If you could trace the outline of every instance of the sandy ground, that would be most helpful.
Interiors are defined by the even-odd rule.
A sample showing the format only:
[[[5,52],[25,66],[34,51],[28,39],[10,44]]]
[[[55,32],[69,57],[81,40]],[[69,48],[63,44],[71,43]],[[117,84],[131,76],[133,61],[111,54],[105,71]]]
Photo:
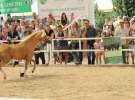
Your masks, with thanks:
[[[2,74],[0,72],[0,97],[25,98],[32,98],[46,100],[135,100],[135,68],[133,67],[114,67],[116,66],[110,67],[103,67],[97,66],[99,67],[77,66],[65,66],[57,65],[56,67],[52,66],[47,67],[43,66],[38,66],[35,73],[33,75],[31,72],[31,66],[28,71],[28,76],[22,79],[20,79],[19,74],[22,70],[23,72],[23,67],[18,67],[14,68],[10,67],[5,67],[4,69],[7,74],[8,78],[5,82],[2,78]]]

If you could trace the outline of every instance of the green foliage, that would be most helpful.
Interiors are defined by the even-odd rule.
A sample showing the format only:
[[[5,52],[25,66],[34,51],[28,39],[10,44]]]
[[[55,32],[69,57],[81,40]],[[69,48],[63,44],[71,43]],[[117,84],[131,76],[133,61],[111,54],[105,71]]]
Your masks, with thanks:
[[[101,27],[102,28],[104,16],[103,12],[99,11],[97,5],[95,5],[95,16],[96,20],[95,18],[96,22],[96,31],[100,31]]]
[[[112,0],[114,8],[114,10],[116,14],[117,15],[124,16],[133,17],[135,14],[135,0]]]
[[[102,11],[98,10],[98,8],[96,4],[95,7],[95,13],[96,17],[95,15],[96,19],[96,29],[98,32],[101,28],[102,30],[102,27],[104,23],[104,17],[106,16],[110,17],[110,20],[111,18],[113,22],[114,17],[117,16],[128,16],[130,18],[134,16],[135,16],[135,0],[112,0],[113,6],[114,6],[113,11],[109,12]]]
[[[115,15],[116,14],[112,11],[110,12],[106,12],[98,10],[98,8],[96,4],[95,7],[95,13],[96,17],[95,15],[96,21],[96,31],[99,32],[101,28],[102,30],[104,22],[104,17],[107,16],[111,18],[109,19],[114,19]]]

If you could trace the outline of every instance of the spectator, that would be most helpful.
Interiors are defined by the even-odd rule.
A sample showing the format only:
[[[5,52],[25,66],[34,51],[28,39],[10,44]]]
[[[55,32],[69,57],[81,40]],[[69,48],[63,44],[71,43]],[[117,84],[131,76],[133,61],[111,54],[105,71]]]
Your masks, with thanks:
[[[20,26],[17,28],[18,34],[18,39],[21,40],[24,38],[24,32],[23,32],[21,27]]]
[[[5,28],[7,27],[3,27],[0,37],[1,40],[7,40],[8,39],[8,35],[7,31],[9,31]]]
[[[104,51],[95,51],[96,60],[96,64],[102,64],[102,57],[104,62],[105,62],[105,55]],[[101,39],[96,39],[95,43],[94,44],[94,48],[98,50],[104,50],[104,45],[101,41]],[[97,38],[99,38],[100,37],[98,33]]]
[[[44,52],[36,52],[35,54],[35,58],[36,64],[39,64],[39,59],[41,59],[43,65],[44,63],[45,65],[45,59]],[[41,41],[37,46],[35,50],[44,50],[45,43],[43,42],[45,41]]]
[[[40,26],[38,22],[36,23],[35,24],[35,30],[33,31],[40,31]]]
[[[0,34],[0,40],[3,40],[3,36],[1,31]]]
[[[42,26],[43,28],[48,25],[47,17],[45,17],[41,19]]]
[[[31,25],[29,21],[27,20],[26,19],[25,26],[27,26],[31,27]]]
[[[68,19],[66,13],[63,12],[61,15],[61,22],[62,26],[64,26],[68,24]]]
[[[119,21],[119,26],[117,26],[115,31],[115,35],[120,37],[124,37],[128,36],[128,33],[125,33],[124,24],[124,20],[122,19],[120,20]],[[126,49],[126,40],[123,40],[121,41],[122,49]],[[123,61],[125,63],[126,63],[125,58],[125,51],[122,51]]]
[[[112,23],[110,21],[108,24],[108,32],[107,30],[106,35],[107,37],[114,36],[114,27]]]
[[[110,19],[107,15],[104,20],[105,21],[103,27],[103,32],[107,32],[106,33],[108,32],[108,26],[110,22]]]
[[[18,33],[15,29],[15,26],[13,25],[11,25],[10,30],[8,33],[8,38],[12,40],[17,40],[18,38]]]
[[[71,17],[70,22],[72,22],[75,18],[75,17],[74,13],[71,13]]]
[[[124,23],[124,29],[126,34],[127,32],[127,37],[131,36],[131,32],[130,23],[128,20],[125,20]],[[125,60],[126,62],[124,63],[129,64],[129,54],[131,53],[132,59],[133,57],[133,51],[125,51],[125,56],[126,54]],[[131,40],[126,39],[126,43],[125,48],[127,49],[131,49],[132,47],[132,45]],[[133,61],[132,60],[132,62],[133,62]]]
[[[129,35],[130,37],[135,37],[135,18],[134,18],[130,21],[131,28],[129,32]],[[131,53],[131,57],[132,57],[132,64],[134,64],[135,52],[134,51],[129,51],[127,52],[126,59],[128,61],[126,63],[129,64],[129,55]],[[132,40],[128,40],[128,49],[135,49],[135,40],[133,39]],[[127,25],[127,27],[130,27]],[[128,23],[129,24],[129,23]]]
[[[79,26],[77,22],[76,22],[72,25],[70,35],[71,38],[80,38],[80,34],[81,32]],[[80,57],[80,52],[74,52],[72,53],[75,64],[77,65],[82,63]],[[71,43],[71,48],[74,50],[79,49],[79,41],[75,40],[72,40]]]
[[[0,32],[0,40],[7,40],[7,32]]]
[[[119,24],[121,20],[123,20],[122,16],[117,16],[114,26],[116,30],[117,26],[118,28],[120,24]]]
[[[34,11],[32,15],[32,20],[34,20],[38,22],[39,20],[38,16]]]
[[[67,40],[63,40],[64,38],[68,38],[66,37],[68,36],[66,32],[64,32],[61,25],[57,26],[57,32],[56,39],[61,39],[57,41],[57,48],[58,50],[67,49],[68,47],[68,41]],[[66,52],[62,52],[60,53],[59,53],[58,57],[61,64],[62,64],[63,59],[64,60],[66,65],[68,61],[68,54]],[[56,61],[56,60],[55,59],[55,61]]]
[[[46,35],[47,35],[50,41],[51,43],[51,41],[54,37],[54,32],[48,24],[45,28]]]
[[[53,42],[51,42],[53,38],[54,40],[55,36],[54,32],[48,24],[45,28],[45,32],[47,37],[48,37],[49,41],[47,45],[47,46],[51,53],[52,48],[52,44],[51,43]],[[47,57],[48,57],[47,65],[48,63],[49,65],[49,63],[52,58],[49,57],[53,57],[49,52]]]
[[[48,20],[47,24],[51,27],[51,29],[55,31],[57,26],[57,24],[55,18],[52,14],[49,14]]]
[[[20,26],[20,20],[16,18],[18,17],[16,16],[14,16],[13,19],[12,23],[13,22],[15,23],[13,24],[17,27],[19,24]]]
[[[80,39],[81,38],[86,38],[86,33],[85,22],[84,24],[85,21],[84,19],[83,24],[80,29],[81,29]],[[86,61],[83,59],[87,58],[86,55],[87,57],[87,53],[85,52],[80,52],[80,61],[83,62],[83,60]],[[82,40],[81,43],[82,48],[81,46],[82,49],[87,49],[87,40]]]
[[[30,26],[26,26],[25,28],[24,37],[25,37],[31,34],[32,32],[32,31]]]
[[[11,25],[12,21],[13,21],[10,14],[9,15],[8,13],[7,18],[6,20],[7,24]]]
[[[26,18],[23,14],[21,21],[21,22],[25,23],[26,22]]]
[[[96,31],[94,27],[90,24],[89,20],[85,20],[84,22],[86,31],[86,37],[89,38],[95,38],[96,36]],[[94,51],[91,51],[92,52],[88,52],[88,64],[95,64],[95,55]],[[87,43],[88,49],[92,49],[93,50],[94,48],[94,44],[95,40],[88,40]]]
[[[53,25],[55,23],[55,19],[53,15],[51,14],[49,14],[48,17],[48,25]]]
[[[0,17],[0,32],[2,32],[2,26],[4,25],[4,21],[3,17]]]
[[[25,23],[26,22],[22,21],[20,22],[20,26],[22,30],[22,32],[25,32]]]
[[[32,30],[35,30],[35,27],[36,21],[34,20],[31,21],[31,26]]]

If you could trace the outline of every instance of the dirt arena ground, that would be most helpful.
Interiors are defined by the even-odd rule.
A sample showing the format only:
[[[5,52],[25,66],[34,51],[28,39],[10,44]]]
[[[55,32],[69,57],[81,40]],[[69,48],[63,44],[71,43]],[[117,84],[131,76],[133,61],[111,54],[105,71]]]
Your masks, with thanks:
[[[38,66],[35,73],[33,75],[31,72],[32,67],[29,68],[28,72],[28,76],[20,80],[19,73],[23,71],[23,67],[18,67],[14,68],[10,67],[5,67],[4,69],[7,74],[8,78],[5,82],[2,78],[2,74],[0,72],[0,97],[22,98],[31,98],[45,100],[135,100],[135,70],[134,66],[122,67],[115,66],[111,67],[111,66],[106,67],[100,66],[95,67],[89,66],[66,66],[59,65],[55,66],[51,66],[47,67],[43,66]]]

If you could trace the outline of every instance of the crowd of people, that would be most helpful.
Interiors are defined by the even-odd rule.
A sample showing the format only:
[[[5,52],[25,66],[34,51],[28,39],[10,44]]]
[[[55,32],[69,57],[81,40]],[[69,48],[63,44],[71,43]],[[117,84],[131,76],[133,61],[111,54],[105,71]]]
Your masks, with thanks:
[[[64,12],[61,14],[61,18],[59,22],[52,14],[50,14],[45,17],[41,18],[33,12],[32,19],[27,21],[26,16],[22,16],[22,18],[18,20],[17,16],[11,17],[9,13],[5,21],[2,16],[0,19],[0,40],[8,40],[6,41],[13,40],[21,40],[36,31],[43,29],[49,39],[47,46],[48,48],[49,46],[49,50],[52,50],[52,39],[60,39],[62,40],[57,40],[54,42],[55,46],[54,46],[56,50],[65,50],[70,49],[75,50],[79,49],[79,41],[77,40],[72,40],[68,41],[63,39],[64,38],[94,38],[99,37],[97,38],[108,37],[118,36],[121,37],[134,37],[135,35],[135,18],[134,16],[131,20],[127,17],[125,17],[119,16],[114,19],[110,19],[109,17],[105,17],[103,26],[99,32],[96,32],[96,30],[92,23],[88,19],[84,19],[82,24],[81,25],[77,22],[74,22],[71,26],[66,29],[65,28],[75,19],[74,14],[73,12],[70,17],[70,18]],[[105,59],[105,52],[103,51],[93,51],[89,52],[74,52],[70,53],[68,52],[64,52],[54,53],[52,56],[50,53],[46,54],[43,53],[45,52],[35,53],[35,59],[37,64],[39,64],[39,58],[41,58],[42,62],[42,64],[48,64],[50,63],[52,58],[54,58],[54,63],[56,64],[57,62],[61,64],[64,62],[66,65],[69,61],[69,60],[73,59],[74,63],[78,65],[78,64],[82,64],[84,58],[88,58],[88,64],[99,64],[104,63]],[[104,50],[106,47],[103,43],[101,39],[96,39],[94,40],[82,40],[81,43],[82,49],[99,49]],[[132,63],[133,64],[134,64],[135,52],[133,51],[124,51],[122,52],[123,60],[124,64],[129,64],[129,56],[131,53]],[[127,39],[121,42],[122,48],[123,49],[135,49],[135,40]],[[41,41],[35,49],[36,50],[43,50],[46,45]],[[46,58],[47,55],[47,60]],[[103,58],[103,63],[102,61]]]
[[[105,20],[105,24],[103,25],[103,29],[101,33],[103,34],[103,38],[105,33],[105,36],[112,36],[125,37],[134,37],[135,34],[135,17],[134,17],[131,19],[127,18],[129,17],[123,16],[125,17],[118,16],[118,18],[117,16],[113,22],[111,21],[110,21],[109,17],[106,17]],[[125,38],[126,39],[122,39],[120,42],[121,47],[122,45],[122,49],[132,49],[128,51],[122,51],[123,63],[125,64],[129,64],[129,56],[131,53],[132,63],[133,65],[134,63],[135,53],[133,49],[135,49],[135,43],[134,38],[133,39]],[[102,35],[101,36],[102,38]]]

